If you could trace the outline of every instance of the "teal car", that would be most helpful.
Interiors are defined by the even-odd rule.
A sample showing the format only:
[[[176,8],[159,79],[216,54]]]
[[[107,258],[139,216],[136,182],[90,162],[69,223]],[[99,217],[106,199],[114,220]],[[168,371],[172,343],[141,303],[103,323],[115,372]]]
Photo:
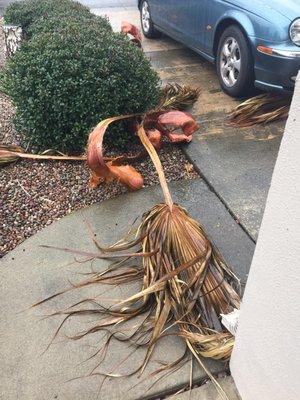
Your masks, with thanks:
[[[222,89],[228,94],[234,97],[241,97],[246,95],[256,87],[264,90],[279,91],[293,91],[297,74],[300,67],[300,0],[138,0],[138,6],[140,11],[142,31],[147,38],[155,38],[162,32],[189,47],[211,62],[215,63],[218,77]]]

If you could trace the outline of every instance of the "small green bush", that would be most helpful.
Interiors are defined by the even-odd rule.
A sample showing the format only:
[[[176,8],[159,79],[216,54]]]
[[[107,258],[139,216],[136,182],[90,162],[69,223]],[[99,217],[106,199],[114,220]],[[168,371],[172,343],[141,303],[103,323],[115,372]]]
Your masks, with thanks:
[[[19,2],[14,2],[7,7],[4,14],[4,20],[6,24],[12,24],[21,25],[25,33],[26,33],[31,24],[32,24],[42,17],[49,18],[53,15],[58,15],[62,16],[68,14],[75,14],[89,18],[93,16],[88,8],[75,1],[67,0],[24,0]]]
[[[100,34],[100,31],[107,32],[112,32],[111,26],[107,18],[97,16],[91,13],[86,15],[78,14],[72,12],[66,12],[62,15],[54,13],[50,16],[43,16],[38,19],[30,25],[27,29],[27,37],[30,38],[34,35],[40,34],[44,34],[48,32],[61,32],[63,33],[66,29],[70,29],[71,25],[76,25],[74,29],[80,29],[80,24],[88,24],[98,30],[97,34]]]
[[[101,31],[106,32],[112,32],[111,26],[108,20],[105,18],[97,16],[91,13],[87,15],[75,14],[72,12],[70,13],[66,12],[63,16],[58,13],[51,14],[51,18],[47,17],[42,17],[40,18],[29,26],[27,32],[29,39],[34,35],[44,34],[48,32],[64,34],[66,30],[70,30],[72,26],[76,30],[80,29],[80,23],[82,26],[88,24],[90,29],[94,29],[98,35],[101,34]]]
[[[97,23],[86,24],[70,19],[54,31],[45,30],[42,34],[33,35],[31,40],[25,42],[12,58],[8,61],[2,81],[2,87],[12,99],[16,107],[16,116],[15,123],[19,132],[24,134],[25,139],[38,150],[52,148],[68,152],[81,152],[85,147],[89,131],[102,119],[117,115],[144,112],[157,104],[159,95],[159,78],[151,68],[150,63],[139,49],[132,45],[124,35],[103,31]],[[119,126],[113,126],[109,133],[110,140],[123,140],[123,133]]]

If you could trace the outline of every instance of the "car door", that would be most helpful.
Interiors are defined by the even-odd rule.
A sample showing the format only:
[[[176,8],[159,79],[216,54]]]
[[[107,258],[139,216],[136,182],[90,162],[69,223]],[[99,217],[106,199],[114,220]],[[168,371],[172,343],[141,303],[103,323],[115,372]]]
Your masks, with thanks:
[[[162,30],[171,35],[172,33],[171,34],[172,29],[170,27],[169,15],[171,15],[172,9],[172,4],[173,0],[148,0],[150,10],[151,18],[155,25],[156,25]]]
[[[205,50],[207,13],[207,3],[214,0],[165,0],[161,2],[166,8],[166,13],[165,17],[167,18],[169,27],[172,31],[174,36],[179,40],[191,47],[204,51]]]

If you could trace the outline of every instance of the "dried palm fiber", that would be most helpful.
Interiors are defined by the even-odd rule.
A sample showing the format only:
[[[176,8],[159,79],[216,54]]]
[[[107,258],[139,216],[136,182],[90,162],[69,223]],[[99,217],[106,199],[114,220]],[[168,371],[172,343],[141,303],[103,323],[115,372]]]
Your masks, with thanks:
[[[71,290],[94,284],[118,285],[138,280],[143,284],[140,292],[108,308],[101,306],[96,298],[83,300],[67,309],[54,313],[65,316],[55,335],[56,336],[66,320],[83,314],[100,315],[96,325],[72,337],[77,340],[93,332],[110,330],[106,344],[102,349],[101,357],[105,355],[112,338],[123,342],[127,341],[133,346],[146,348],[146,354],[143,363],[127,375],[143,372],[149,361],[158,341],[169,334],[169,328],[175,326],[177,330],[174,334],[182,338],[186,344],[186,350],[183,356],[173,362],[159,368],[156,372],[173,371],[185,362],[187,355],[192,354],[214,382],[223,399],[227,399],[226,394],[208,370],[200,357],[206,357],[226,361],[230,356],[235,338],[220,324],[220,313],[227,313],[240,306],[239,281],[227,265],[216,248],[212,245],[200,224],[191,218],[181,206],[173,203],[159,158],[141,125],[137,133],[156,167],[163,192],[165,202],[157,205],[144,214],[134,237],[125,237],[112,246],[105,248],[101,247],[97,241],[93,239],[100,252],[92,253],[68,249],[60,249],[92,258],[107,258],[120,257],[119,261],[113,262],[105,271],[92,273],[91,277],[67,290]],[[133,331],[129,334],[121,328],[127,322],[141,316],[143,321],[136,322]],[[35,304],[40,304],[65,292],[61,292]],[[106,377],[121,376],[115,373],[100,374]],[[140,264],[136,265],[136,259],[141,260]],[[124,253],[132,248],[132,252]],[[99,374],[94,369],[93,374]]]
[[[141,119],[141,114],[132,114],[113,117],[102,120],[93,130],[89,136],[87,150],[87,163],[91,171],[89,186],[94,188],[101,184],[110,182],[116,180],[126,186],[131,190],[138,190],[143,187],[144,183],[142,175],[136,169],[130,165],[119,165],[122,163],[108,162],[104,159],[103,139],[109,125],[116,121],[127,119],[135,119],[135,128]],[[162,146],[162,136],[166,137],[172,142],[191,142],[193,133],[198,129],[198,125],[193,116],[185,111],[160,109],[150,110],[144,117],[145,133],[155,148],[159,150]],[[144,148],[139,154],[147,154]],[[182,133],[177,133],[179,129]]]
[[[19,155],[20,154],[23,152],[23,149],[18,146],[12,145],[4,145],[0,144],[0,165],[5,165],[16,161],[20,158]]]
[[[53,160],[62,161],[66,160],[70,161],[82,161],[86,160],[86,156],[82,155],[83,156],[69,156],[64,154],[57,151],[49,150],[46,151],[41,154],[34,154],[26,153],[21,147],[13,145],[0,144],[0,165],[8,164],[19,160],[20,159],[28,159],[45,161],[46,160]],[[58,155],[49,154],[54,152],[60,154]]]
[[[79,156],[70,156],[65,154],[58,151],[49,149],[40,154],[26,153],[20,146],[1,144],[0,142],[0,166],[12,163],[22,159],[40,161],[86,161],[88,157],[84,154]],[[115,165],[119,165],[124,162],[134,161],[138,160],[144,156],[144,153],[138,153],[131,156],[105,157],[104,158],[105,161],[113,163]]]
[[[159,108],[162,109],[170,109],[183,110],[187,108],[195,103],[199,97],[200,93],[200,88],[193,88],[188,85],[180,85],[176,83],[172,84],[170,83],[162,88],[161,92],[161,96]]]
[[[228,124],[232,126],[249,127],[256,125],[269,123],[275,121],[285,119],[288,117],[292,96],[288,95],[272,93],[265,93],[249,99],[238,105],[228,117]]]

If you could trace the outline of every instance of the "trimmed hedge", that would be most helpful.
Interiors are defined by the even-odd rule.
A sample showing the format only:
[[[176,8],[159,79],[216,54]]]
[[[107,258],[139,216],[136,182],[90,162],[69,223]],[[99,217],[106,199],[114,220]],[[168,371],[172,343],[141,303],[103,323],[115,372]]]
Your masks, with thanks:
[[[45,18],[50,18],[53,16],[75,15],[92,19],[93,15],[88,8],[75,1],[67,0],[24,0],[19,2],[14,2],[7,7],[4,14],[4,20],[6,24],[12,24],[21,25],[25,33],[27,33],[28,28],[42,17]]]
[[[80,29],[80,24],[87,24],[91,27],[92,25],[94,29],[99,30],[98,34],[102,33],[99,31],[108,32],[112,32],[111,26],[107,18],[97,16],[91,13],[87,14],[87,15],[79,13],[80,14],[74,14],[72,10],[71,12],[66,12],[62,15],[55,13],[51,14],[51,17],[47,16],[43,16],[38,19],[30,25],[27,29],[27,38],[30,38],[34,35],[40,34],[44,34],[48,32],[63,32],[67,29],[70,29],[70,26],[77,24],[77,26],[73,29]]]
[[[7,63],[6,70],[2,80],[2,86],[6,93],[10,95],[16,107],[15,123],[19,132],[23,133],[27,141],[38,150],[52,148],[68,152],[81,152],[85,147],[89,131],[102,119],[117,115],[143,112],[157,105],[159,96],[159,78],[151,68],[150,63],[139,49],[132,45],[124,35],[105,31],[96,20],[92,23],[84,23],[76,18],[66,17],[60,25],[53,20],[43,21],[44,26],[37,24],[35,29],[42,34],[34,34],[30,40],[24,42],[19,50]],[[111,128],[108,136],[112,140],[124,141],[124,132],[119,125]]]

